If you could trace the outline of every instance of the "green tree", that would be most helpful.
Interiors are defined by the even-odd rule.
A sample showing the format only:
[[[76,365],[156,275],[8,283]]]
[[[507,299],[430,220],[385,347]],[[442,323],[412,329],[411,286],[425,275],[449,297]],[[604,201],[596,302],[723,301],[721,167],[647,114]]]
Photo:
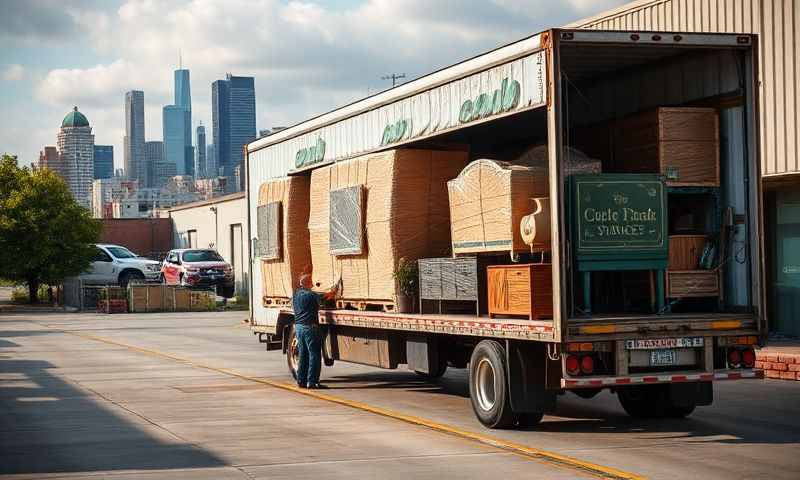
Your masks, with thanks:
[[[3,278],[24,282],[28,285],[30,302],[37,303],[39,284],[57,284],[67,277],[77,275],[86,270],[90,264],[94,251],[93,243],[98,242],[101,226],[100,222],[92,218],[89,211],[77,204],[64,181],[50,170],[42,169],[32,171],[26,167],[18,167],[16,157],[3,155],[0,165],[0,266],[0,274]]]

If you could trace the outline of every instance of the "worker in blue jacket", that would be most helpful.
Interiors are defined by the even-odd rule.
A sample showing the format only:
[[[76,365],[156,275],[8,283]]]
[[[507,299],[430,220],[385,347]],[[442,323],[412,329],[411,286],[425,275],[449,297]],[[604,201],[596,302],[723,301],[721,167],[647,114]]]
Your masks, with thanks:
[[[295,333],[299,357],[296,380],[299,387],[313,389],[325,388],[319,381],[321,366],[321,359],[322,333],[319,323],[319,311],[320,305],[323,300],[335,298],[338,291],[338,284],[323,293],[319,293],[312,291],[313,284],[311,274],[303,273],[299,278],[299,287],[293,294],[292,303],[295,321]]]

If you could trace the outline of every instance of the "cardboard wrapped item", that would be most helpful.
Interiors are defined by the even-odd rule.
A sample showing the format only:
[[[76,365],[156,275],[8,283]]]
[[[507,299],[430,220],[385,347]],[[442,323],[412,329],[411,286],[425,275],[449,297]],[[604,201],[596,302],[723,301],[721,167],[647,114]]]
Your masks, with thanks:
[[[450,229],[446,182],[457,175],[467,163],[468,153],[459,151],[437,151],[413,149],[399,149],[367,155],[314,170],[311,175],[310,196],[310,210],[308,224],[314,280],[323,284],[333,284],[340,276],[342,281],[340,295],[343,299],[394,302],[397,294],[393,272],[399,260],[414,261],[420,258],[449,255]]]
[[[565,176],[569,176],[577,174],[598,174],[602,172],[602,165],[600,160],[589,157],[580,150],[570,147],[565,147],[565,155],[562,160]],[[538,145],[529,148],[518,158],[513,161],[514,164],[543,168],[548,168],[549,162],[548,149],[547,145]]]
[[[533,167],[486,159],[472,161],[455,179],[448,181],[452,245],[454,254],[493,252],[521,252],[528,251],[530,247],[524,242],[520,232],[520,223],[523,217],[536,211],[538,207],[533,199],[549,196],[549,185],[546,167]]]
[[[258,227],[255,257],[261,262],[262,294],[263,299],[290,298],[298,280],[300,274],[311,269],[311,258],[308,227],[309,209],[309,178],[305,176],[294,176],[267,181],[260,186],[258,195],[257,222]]]

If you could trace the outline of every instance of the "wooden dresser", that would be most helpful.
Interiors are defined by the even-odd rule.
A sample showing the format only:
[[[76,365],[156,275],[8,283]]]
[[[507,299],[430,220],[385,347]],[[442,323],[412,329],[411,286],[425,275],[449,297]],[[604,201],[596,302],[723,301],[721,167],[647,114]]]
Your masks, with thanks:
[[[496,265],[487,267],[488,301],[488,310],[490,318],[500,315],[523,316],[532,320],[543,318],[552,318],[552,264],[518,264],[516,265]]]

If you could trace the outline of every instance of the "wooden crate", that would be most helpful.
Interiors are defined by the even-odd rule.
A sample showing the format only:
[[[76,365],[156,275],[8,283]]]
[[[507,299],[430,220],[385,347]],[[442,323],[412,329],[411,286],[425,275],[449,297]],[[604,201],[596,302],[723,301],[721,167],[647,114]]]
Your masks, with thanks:
[[[704,247],[708,239],[707,235],[669,235],[669,257],[668,268],[671,270],[696,270],[699,266],[699,261]]]
[[[718,272],[713,270],[667,270],[667,298],[674,298],[699,297],[718,297],[720,294],[720,285]]]
[[[152,285],[143,284],[139,285],[130,285],[128,302],[130,312],[136,313],[155,312],[194,311],[204,311],[211,310],[215,300],[213,292],[202,290],[191,290],[185,287],[166,285]]]
[[[623,119],[614,124],[614,158],[609,164],[609,171],[613,173],[660,173],[664,175],[669,186],[719,186],[719,138],[718,115],[714,108],[658,108]]]
[[[421,258],[448,255],[450,247],[450,224],[446,182],[458,175],[468,161],[468,152],[413,149],[397,149],[370,154],[313,170],[310,177],[310,206],[308,228],[314,280],[326,287],[341,278],[341,299],[358,300],[374,304],[392,304],[396,301],[397,287],[393,274],[401,258],[411,262]],[[332,253],[332,230],[338,229],[350,217],[332,218],[331,192],[359,186],[362,191],[360,209],[351,213],[360,215],[362,228],[361,253]]]
[[[543,318],[551,318],[553,313],[552,298],[552,264],[518,264],[516,265],[496,265],[487,267],[488,299],[489,318],[499,315],[524,316],[531,320]]]
[[[536,208],[533,198],[547,197],[549,193],[547,168],[526,166],[486,159],[472,161],[457,177],[447,182],[449,197],[452,246],[454,254],[468,254],[490,252],[527,252],[531,249],[524,241],[520,232],[520,222],[523,217],[534,212]],[[546,242],[549,248],[549,237]]]

